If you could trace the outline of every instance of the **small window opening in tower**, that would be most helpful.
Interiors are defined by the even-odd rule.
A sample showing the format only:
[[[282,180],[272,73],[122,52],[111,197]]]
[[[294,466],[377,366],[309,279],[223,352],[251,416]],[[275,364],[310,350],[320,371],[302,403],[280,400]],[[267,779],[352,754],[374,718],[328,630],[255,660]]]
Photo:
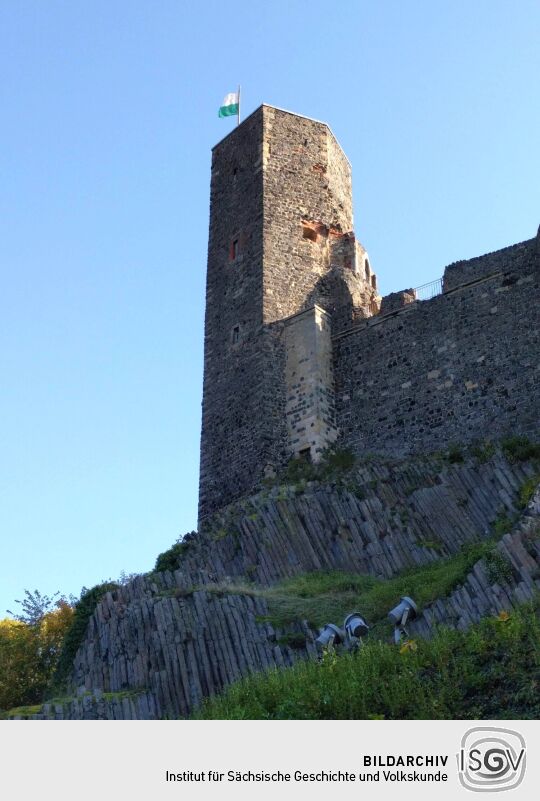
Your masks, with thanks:
[[[372,274],[371,279],[371,284],[372,288],[376,289],[377,288],[376,275],[374,274]]]
[[[309,446],[300,450],[298,455],[300,459],[307,462],[311,462],[311,449]]]
[[[310,226],[304,224],[303,229],[303,238],[307,239],[316,243],[317,239],[317,231]]]
[[[370,267],[368,259],[366,257],[365,262],[365,275],[366,281],[369,281],[370,279]]]
[[[237,345],[240,339],[240,327],[241,326],[237,325],[233,327],[232,336],[232,343]]]
[[[238,239],[234,239],[231,243],[230,252],[230,256],[231,260],[235,260],[237,257],[239,253],[239,241]]]

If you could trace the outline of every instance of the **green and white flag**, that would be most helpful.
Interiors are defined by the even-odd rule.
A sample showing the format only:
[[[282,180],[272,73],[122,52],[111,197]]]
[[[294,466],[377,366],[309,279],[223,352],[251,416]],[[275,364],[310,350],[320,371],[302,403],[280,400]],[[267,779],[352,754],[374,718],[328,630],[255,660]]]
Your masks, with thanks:
[[[239,92],[233,92],[226,95],[222,104],[219,109],[219,113],[218,115],[220,118],[229,116],[238,115],[239,107]]]

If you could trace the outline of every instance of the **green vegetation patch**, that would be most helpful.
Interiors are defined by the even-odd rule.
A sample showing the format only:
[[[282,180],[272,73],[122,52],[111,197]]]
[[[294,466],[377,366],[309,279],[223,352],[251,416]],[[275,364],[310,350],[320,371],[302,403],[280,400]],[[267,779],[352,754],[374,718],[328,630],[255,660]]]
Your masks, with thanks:
[[[494,522],[493,527],[494,532],[497,538],[501,538],[505,534],[510,532],[513,526],[516,519],[508,516],[505,512],[501,512],[497,517]]]
[[[494,456],[497,451],[497,447],[495,443],[490,440],[474,442],[469,449],[472,456],[476,458],[482,464],[487,462]]]
[[[382,622],[391,608],[402,595],[411,595],[421,607],[451,592],[465,577],[475,563],[494,547],[490,541],[466,547],[457,555],[425,566],[411,569],[389,579],[381,579],[368,575],[352,574],[340,571],[321,571],[304,574],[283,581],[269,588],[261,589],[248,585],[224,585],[204,586],[207,590],[220,593],[245,594],[262,597],[266,600],[269,610],[269,622],[278,627],[286,626],[300,620],[307,620],[311,627],[315,628],[329,622],[341,623],[345,614],[356,610],[362,613],[371,625]]]
[[[540,482],[540,474],[536,474],[524,482],[520,489],[518,501],[520,508],[524,509],[531,500]]]
[[[73,621],[64,638],[61,651],[53,678],[47,695],[58,695],[64,693],[67,681],[73,668],[73,664],[76,653],[84,638],[90,618],[94,612],[98,603],[107,592],[118,589],[118,584],[111,582],[105,582],[83,592],[80,599],[75,605],[75,611]]]
[[[400,647],[380,642],[367,643],[356,654],[326,654],[321,662],[303,661],[288,669],[278,669],[246,678],[228,688],[220,697],[206,700],[196,716],[205,719],[537,719],[540,715],[540,623],[537,609],[530,604],[517,610],[484,620],[465,633],[441,628],[431,640],[408,641]]]
[[[155,566],[155,572],[174,571],[178,569],[184,556],[190,548],[195,543],[197,536],[197,532],[189,532],[181,538],[166,551],[158,555]]]
[[[464,460],[464,451],[463,446],[458,443],[451,443],[446,456],[449,463],[453,464],[458,463],[462,463]]]
[[[531,442],[527,437],[521,436],[514,436],[502,440],[501,445],[503,451],[507,458],[512,462],[517,462],[528,461],[534,459],[540,459],[540,443]]]
[[[342,448],[332,448],[324,451],[319,462],[315,463],[308,459],[298,457],[290,460],[284,469],[280,471],[278,475],[272,478],[265,479],[263,483],[267,486],[289,485],[304,484],[309,481],[326,481],[339,479],[353,469],[357,460],[352,451]]]
[[[0,711],[0,720],[9,720],[18,717],[27,718],[32,716],[41,712],[42,708],[42,703],[37,705],[32,705],[22,706],[5,711]]]

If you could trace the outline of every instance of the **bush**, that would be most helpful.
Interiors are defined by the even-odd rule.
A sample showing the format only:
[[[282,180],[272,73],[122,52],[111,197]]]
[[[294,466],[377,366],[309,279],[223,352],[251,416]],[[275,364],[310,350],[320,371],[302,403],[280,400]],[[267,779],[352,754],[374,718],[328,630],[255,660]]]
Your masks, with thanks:
[[[71,672],[76,653],[85,635],[90,617],[92,616],[98,603],[107,592],[118,589],[119,585],[112,582],[104,582],[89,590],[83,589],[79,601],[75,604],[73,620],[64,637],[60,654],[52,679],[47,691],[49,697],[62,694],[65,690],[66,684]]]
[[[348,471],[354,467],[356,459],[352,451],[348,449],[341,449],[337,448],[326,451],[323,455],[323,466],[326,466],[328,471]]]
[[[280,477],[280,483],[291,484],[295,484],[301,482],[316,480],[318,477],[318,471],[317,466],[309,460],[298,457],[290,460]]]
[[[513,525],[513,521],[506,513],[502,512],[497,517],[494,522],[493,527],[495,535],[499,539],[507,533],[511,531]]]
[[[447,455],[447,459],[449,463],[462,463],[464,460],[464,455],[462,447],[457,443],[452,443],[449,448]]]
[[[511,581],[513,577],[513,571],[512,566],[508,559],[499,551],[495,549],[486,554],[485,559],[488,577],[491,583],[496,584],[507,583]]]
[[[309,481],[321,481],[341,478],[342,474],[351,470],[355,466],[356,458],[350,449],[328,448],[323,451],[320,461],[316,463],[312,462],[310,458],[295,457],[290,460],[284,469],[277,476],[263,480],[263,484],[269,487],[281,484],[304,484]]]
[[[488,441],[474,443],[470,448],[471,455],[477,459],[480,463],[484,463],[493,457],[496,452],[496,446],[492,441],[486,440]]]
[[[196,540],[197,532],[190,532],[182,537],[168,550],[158,555],[154,568],[156,572],[171,571],[177,570],[180,566],[183,557]]]
[[[519,498],[518,503],[521,508],[526,508],[535,493],[539,483],[540,483],[540,474],[537,474],[524,482],[519,492]]]
[[[515,436],[504,439],[501,444],[503,452],[511,462],[527,461],[533,459],[540,459],[540,444],[532,443],[527,437],[521,436]]]

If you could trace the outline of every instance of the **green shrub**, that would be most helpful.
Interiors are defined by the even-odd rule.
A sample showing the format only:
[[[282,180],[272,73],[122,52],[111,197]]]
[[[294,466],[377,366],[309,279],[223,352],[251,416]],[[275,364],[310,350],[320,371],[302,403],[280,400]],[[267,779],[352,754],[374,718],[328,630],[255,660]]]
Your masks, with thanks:
[[[196,538],[196,532],[191,532],[178,540],[173,546],[166,551],[158,555],[154,569],[156,572],[171,571],[177,570],[181,564],[182,558],[193,544]]]
[[[462,446],[457,443],[452,443],[449,448],[447,455],[447,461],[453,464],[456,463],[462,463],[464,460],[464,455]]]
[[[499,539],[507,533],[511,531],[513,524],[513,520],[505,513],[501,512],[497,517],[493,525],[493,529],[496,536]]]
[[[328,654],[321,662],[303,661],[288,669],[276,669],[246,678],[228,688],[221,696],[204,702],[196,717],[211,719],[537,719],[540,715],[540,695],[537,690],[540,679],[540,625],[536,611],[531,605],[484,621],[464,633],[447,629],[440,629],[431,640],[416,640],[400,648],[383,642],[368,642],[354,654]]]
[[[76,653],[84,638],[89,620],[102,597],[108,592],[119,588],[118,584],[111,582],[105,582],[88,590],[84,589],[79,600],[75,605],[73,621],[64,638],[61,651],[52,681],[48,689],[47,696],[62,694],[65,690],[66,683],[70,675]]]
[[[328,450],[323,454],[322,465],[326,472],[333,472],[346,471],[350,470],[354,467],[356,459],[354,454],[351,450],[342,448],[336,448],[334,449]]]
[[[283,470],[276,476],[263,479],[262,484],[267,487],[271,487],[282,484],[294,484],[303,487],[309,481],[321,481],[335,479],[339,479],[354,467],[356,460],[355,455],[349,449],[335,448],[329,448],[322,452],[320,462],[314,463],[308,458],[296,457],[291,459]]]
[[[281,483],[290,484],[295,484],[304,481],[310,481],[318,479],[317,465],[306,459],[298,457],[290,460],[280,477]]]
[[[495,549],[488,552],[484,558],[486,563],[488,576],[490,582],[499,584],[503,583],[507,583],[511,581],[513,577],[513,569],[511,564],[507,558],[499,551]]]
[[[488,441],[474,443],[470,448],[471,455],[477,459],[480,463],[484,463],[493,457],[496,452],[496,446],[492,441],[486,440]]]
[[[540,444],[532,443],[526,436],[513,436],[503,440],[501,444],[503,452],[511,462],[516,462],[527,461],[533,459],[540,459]]]
[[[524,508],[528,505],[536,491],[537,487],[540,482],[540,474],[536,474],[536,475],[526,480],[520,489],[518,502],[520,507]]]

